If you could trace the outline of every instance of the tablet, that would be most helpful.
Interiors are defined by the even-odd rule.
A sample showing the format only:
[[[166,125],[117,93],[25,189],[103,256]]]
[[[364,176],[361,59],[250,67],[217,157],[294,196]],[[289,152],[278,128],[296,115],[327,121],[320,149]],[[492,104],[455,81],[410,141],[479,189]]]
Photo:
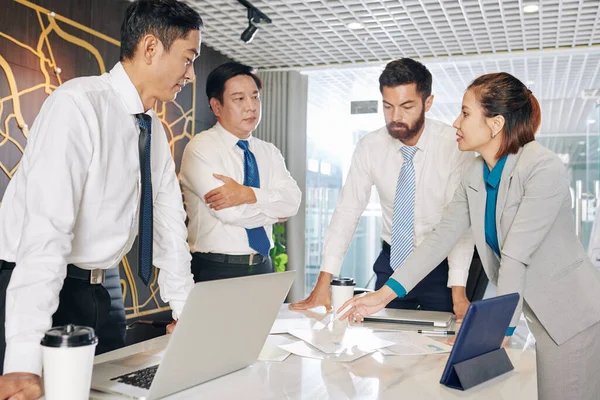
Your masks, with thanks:
[[[477,384],[514,368],[503,349],[498,353],[519,300],[519,294],[513,293],[471,303],[468,309],[445,367],[440,383],[453,388],[464,390],[468,385],[466,381]],[[455,367],[460,364],[460,369]]]

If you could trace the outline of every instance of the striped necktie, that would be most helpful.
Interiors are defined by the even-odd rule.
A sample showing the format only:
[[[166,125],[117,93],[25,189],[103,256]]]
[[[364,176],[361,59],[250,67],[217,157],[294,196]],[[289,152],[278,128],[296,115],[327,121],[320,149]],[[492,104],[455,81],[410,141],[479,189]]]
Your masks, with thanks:
[[[401,151],[404,159],[398,179],[395,196],[392,225],[391,246],[390,266],[394,271],[401,266],[412,251],[413,243],[414,217],[415,183],[415,173],[412,161],[418,147],[402,146]]]

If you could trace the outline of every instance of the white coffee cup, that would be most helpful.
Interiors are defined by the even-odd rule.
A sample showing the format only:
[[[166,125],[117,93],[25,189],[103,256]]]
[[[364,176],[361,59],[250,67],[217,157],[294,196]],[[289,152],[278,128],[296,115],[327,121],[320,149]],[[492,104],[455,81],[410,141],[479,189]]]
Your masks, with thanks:
[[[332,306],[334,314],[337,313],[338,309],[347,301],[353,297],[354,293],[354,289],[356,285],[352,278],[334,278],[331,282]]]
[[[91,380],[95,350],[98,340],[93,328],[86,327],[69,324],[70,325],[55,327],[47,331],[41,343],[42,347],[44,391],[46,400],[80,400],[89,398]]]

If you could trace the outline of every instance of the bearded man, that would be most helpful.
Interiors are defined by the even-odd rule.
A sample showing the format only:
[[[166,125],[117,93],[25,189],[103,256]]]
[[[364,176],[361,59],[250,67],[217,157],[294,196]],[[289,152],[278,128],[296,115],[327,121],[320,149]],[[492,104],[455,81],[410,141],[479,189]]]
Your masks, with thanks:
[[[344,256],[352,240],[361,216],[369,200],[373,184],[379,195],[383,219],[381,235],[382,250],[373,267],[376,278],[376,290],[384,285],[390,276],[433,229],[441,219],[444,208],[450,203],[458,185],[463,167],[475,156],[471,153],[459,151],[456,142],[456,130],[447,124],[424,117],[433,102],[431,74],[423,64],[407,57],[388,63],[379,79],[386,126],[364,136],[357,144],[348,174],[326,233],[320,274],[312,292],[306,299],[289,306],[293,310],[302,310],[324,305],[329,311],[331,307],[330,283],[333,276],[340,273]],[[455,312],[457,319],[463,318],[469,303],[464,292],[474,248],[473,238],[467,233],[443,262],[403,298],[392,301],[387,307],[394,308]]]

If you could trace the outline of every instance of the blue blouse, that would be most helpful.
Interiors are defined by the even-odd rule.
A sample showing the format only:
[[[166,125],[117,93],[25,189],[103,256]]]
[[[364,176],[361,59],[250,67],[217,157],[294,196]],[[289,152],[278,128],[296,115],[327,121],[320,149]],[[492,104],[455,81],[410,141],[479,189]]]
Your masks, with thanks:
[[[496,210],[498,191],[499,186],[503,170],[507,157],[506,155],[499,160],[491,171],[489,169],[486,163],[484,162],[483,169],[484,179],[487,196],[485,211],[485,234],[486,242],[493,251],[500,257],[500,250],[497,237],[496,216]]]

